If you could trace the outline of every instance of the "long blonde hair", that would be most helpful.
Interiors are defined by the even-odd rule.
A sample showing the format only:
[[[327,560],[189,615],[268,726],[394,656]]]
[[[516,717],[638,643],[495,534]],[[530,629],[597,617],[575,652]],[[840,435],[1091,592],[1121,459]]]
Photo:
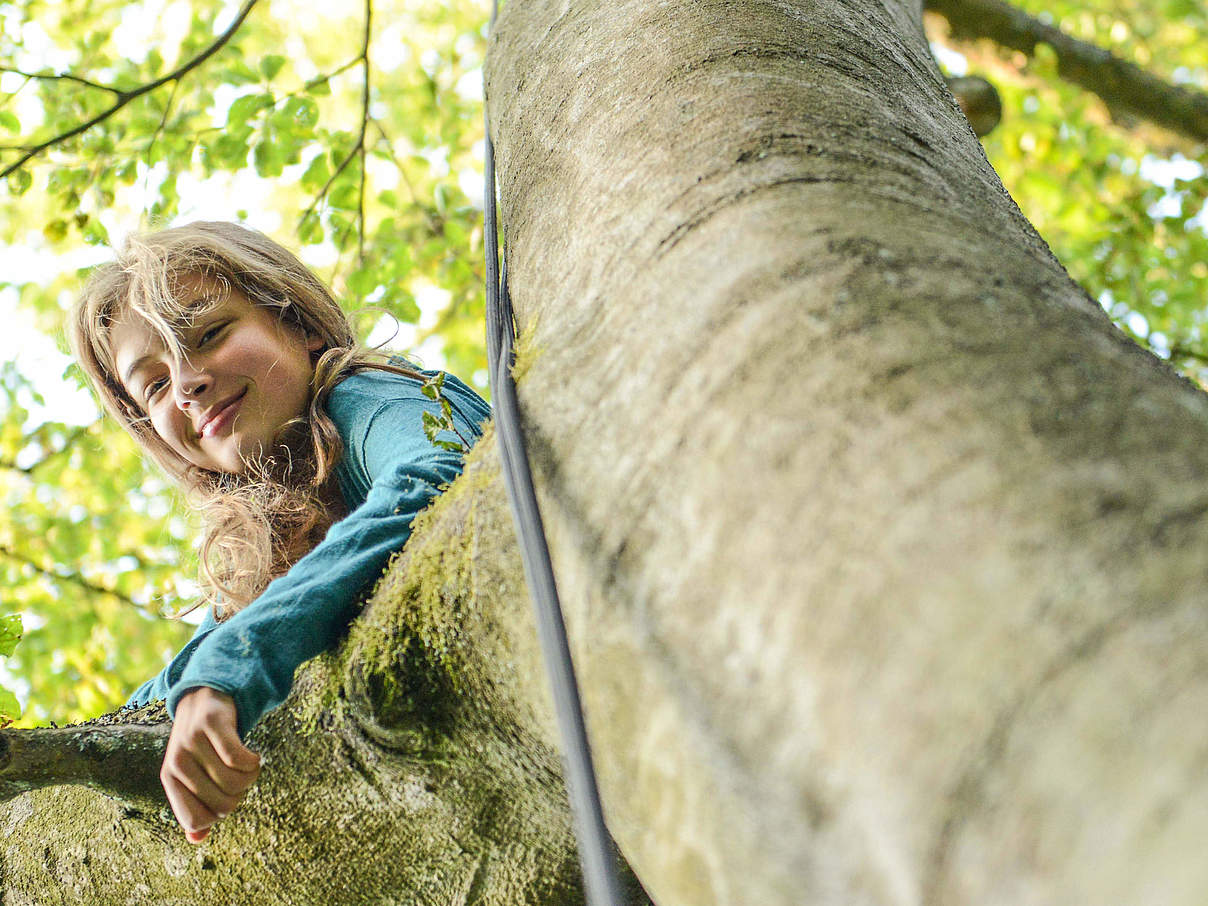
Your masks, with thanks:
[[[332,388],[346,376],[372,367],[423,379],[422,373],[382,361],[383,356],[359,346],[348,318],[325,285],[292,253],[262,234],[230,222],[200,222],[129,237],[113,261],[95,268],[68,319],[67,332],[72,351],[104,407],[201,512],[200,578],[203,595],[197,606],[211,604],[220,620],[250,603],[265,587],[319,542],[330,525],[343,515],[333,504],[334,470],[343,452],[341,439],[323,404]],[[312,355],[314,367],[305,414],[284,426],[279,447],[288,455],[262,456],[238,474],[210,471],[187,462],[164,442],[118,378],[110,334],[117,322],[129,312],[144,319],[175,355],[183,355],[179,333],[197,311],[180,300],[181,281],[196,274],[210,277],[225,287],[238,289],[253,303],[271,310],[283,323],[295,326],[322,343]]]

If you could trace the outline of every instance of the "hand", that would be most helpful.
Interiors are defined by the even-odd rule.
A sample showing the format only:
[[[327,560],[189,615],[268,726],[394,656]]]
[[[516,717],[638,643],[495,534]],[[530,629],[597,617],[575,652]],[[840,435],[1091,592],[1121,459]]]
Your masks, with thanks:
[[[257,778],[260,768],[260,757],[241,743],[237,731],[237,714],[233,699],[228,695],[206,687],[198,687],[185,694],[178,703],[160,775],[161,782],[173,811],[190,843],[199,843],[207,837],[212,826],[230,813]]]

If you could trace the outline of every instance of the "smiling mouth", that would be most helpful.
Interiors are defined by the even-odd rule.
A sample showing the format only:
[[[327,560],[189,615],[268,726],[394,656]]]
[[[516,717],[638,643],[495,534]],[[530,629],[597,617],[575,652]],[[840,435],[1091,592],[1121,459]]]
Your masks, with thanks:
[[[210,437],[228,425],[235,417],[247,392],[246,388],[239,395],[226,404],[212,416],[203,423],[198,433],[200,437]]]

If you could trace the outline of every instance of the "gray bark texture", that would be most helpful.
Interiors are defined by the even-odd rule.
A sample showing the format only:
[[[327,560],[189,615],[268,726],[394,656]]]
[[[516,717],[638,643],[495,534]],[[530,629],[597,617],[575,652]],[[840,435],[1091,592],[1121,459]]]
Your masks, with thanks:
[[[1005,193],[937,71],[910,0],[509,0],[493,34],[486,83],[497,142],[509,268],[520,327],[519,390],[612,833],[659,906],[897,906],[1087,904],[1201,906],[1207,893],[1208,617],[1205,606],[1208,397],[1126,339],[1066,274]],[[573,903],[581,899],[550,708],[490,436],[473,452],[467,472],[424,516],[340,650],[303,668],[291,699],[252,733],[267,766],[246,802],[202,847],[189,847],[162,811],[74,786],[22,792],[0,812],[0,872],[4,903]]]

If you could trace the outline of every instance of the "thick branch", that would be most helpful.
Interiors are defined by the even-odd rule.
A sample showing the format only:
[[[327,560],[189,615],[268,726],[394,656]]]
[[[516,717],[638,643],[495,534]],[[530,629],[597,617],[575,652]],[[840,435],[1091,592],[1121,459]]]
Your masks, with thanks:
[[[201,52],[168,74],[132,90],[118,93],[116,102],[103,111],[85,122],[52,137],[26,150],[20,158],[0,171],[0,178],[6,177],[20,168],[31,159],[45,151],[87,131],[110,117],[134,100],[170,82],[177,80],[199,66],[226,44],[237,31],[258,0],[249,0],[229,27]]]
[[[1173,85],[1095,45],[1074,38],[1001,0],[925,0],[925,6],[947,18],[955,38],[986,38],[1032,56],[1037,45],[1043,43],[1050,45],[1056,53],[1059,73],[1062,77],[1099,96],[1113,112],[1122,112],[1151,122],[1197,141],[1208,141],[1208,94]]]
[[[165,805],[158,774],[171,725],[166,719],[153,723],[120,723],[111,716],[87,724],[61,728],[41,728],[29,730],[7,730],[0,733],[0,803],[35,789],[65,784],[85,786],[134,806],[156,808]],[[137,720],[154,716],[141,713]],[[162,705],[153,710],[162,713]]]

